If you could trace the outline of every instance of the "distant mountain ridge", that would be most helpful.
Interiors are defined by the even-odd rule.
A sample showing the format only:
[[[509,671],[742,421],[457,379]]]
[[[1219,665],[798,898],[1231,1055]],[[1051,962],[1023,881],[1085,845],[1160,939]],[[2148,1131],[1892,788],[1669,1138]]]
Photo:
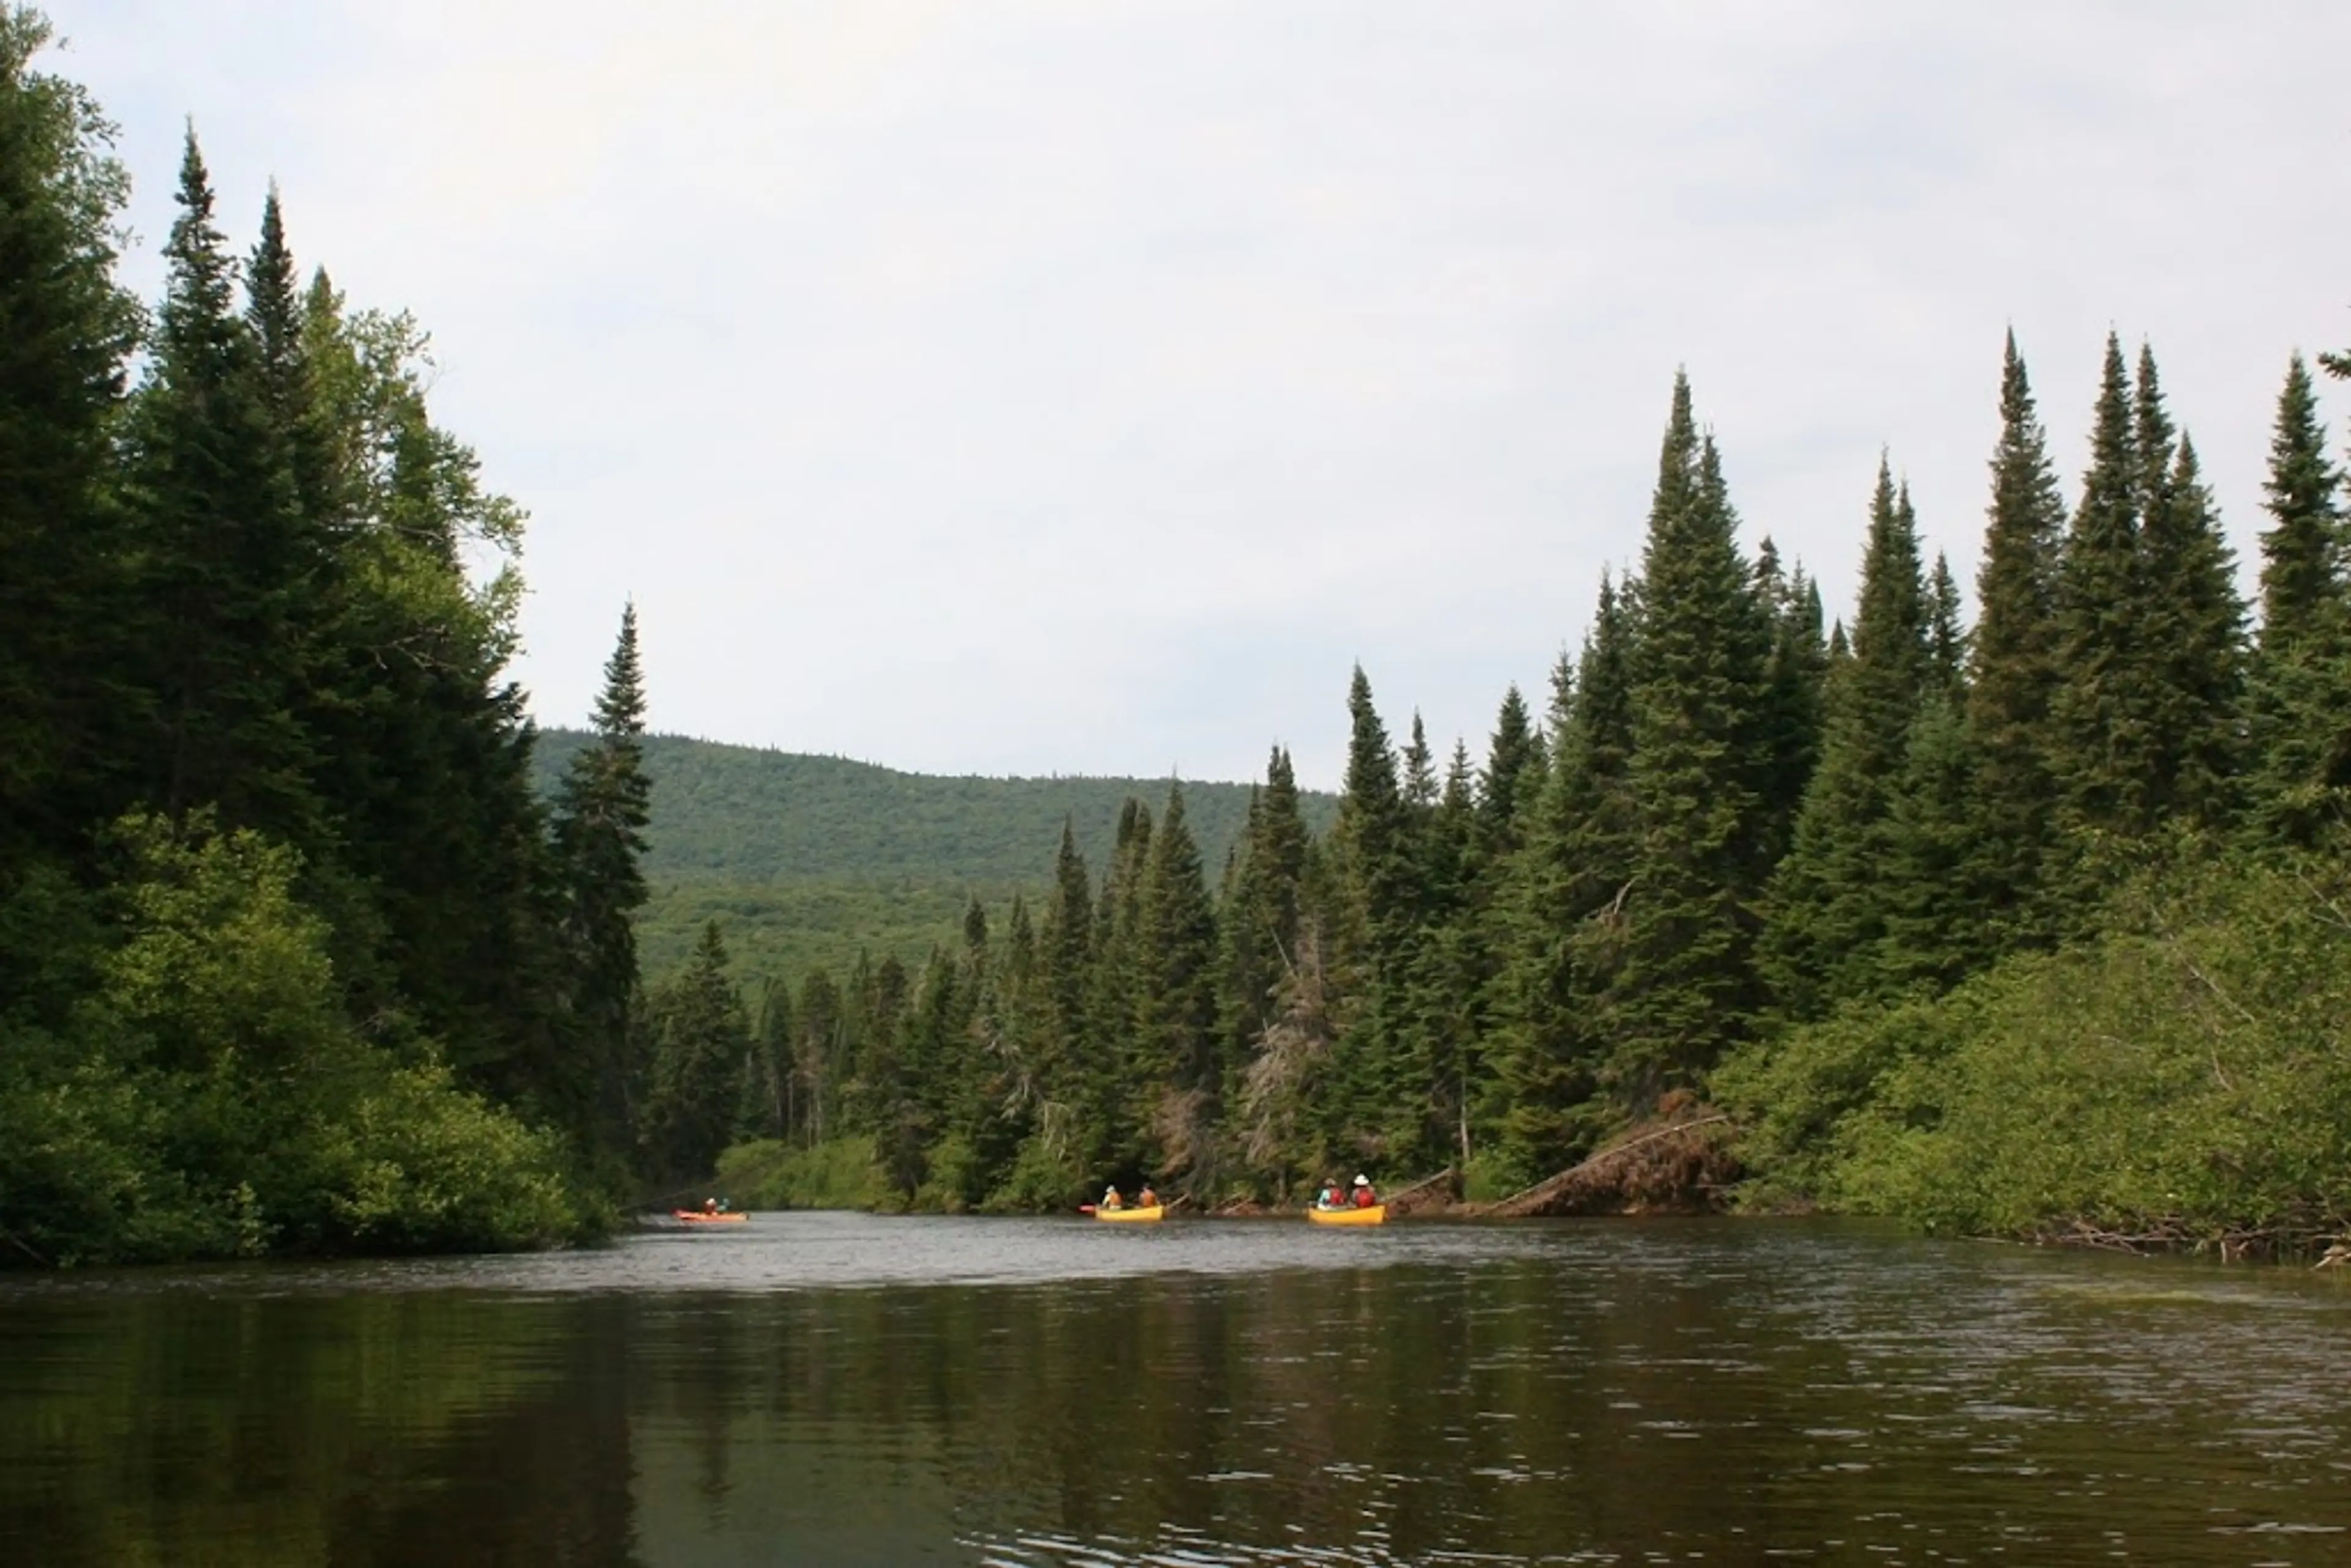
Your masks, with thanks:
[[[647,974],[656,975],[682,957],[702,919],[717,917],[745,974],[852,961],[858,947],[916,961],[934,941],[949,940],[969,896],[998,907],[1019,890],[1037,897],[1049,883],[1064,820],[1070,822],[1092,875],[1100,879],[1125,800],[1141,800],[1156,821],[1164,812],[1171,780],[1110,778],[1005,779],[916,774],[853,760],[655,734],[644,738],[645,768],[653,788],[646,869],[654,894],[640,927]],[[1181,781],[1186,819],[1213,885],[1246,823],[1251,784]],[[549,795],[588,732],[558,727],[541,732],[534,760],[538,789]],[[1302,809],[1318,832],[1336,816],[1336,796],[1301,791]]]

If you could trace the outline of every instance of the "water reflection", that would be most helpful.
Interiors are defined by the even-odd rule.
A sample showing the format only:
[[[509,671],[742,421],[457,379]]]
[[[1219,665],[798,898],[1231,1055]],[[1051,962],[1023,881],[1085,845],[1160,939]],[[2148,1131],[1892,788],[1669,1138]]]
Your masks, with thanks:
[[[1761,1562],[2322,1563],[2351,1558],[2351,1390],[2340,1372],[2351,1293],[2322,1278],[1917,1242],[1852,1226],[1727,1223],[1395,1228],[1361,1236],[1269,1224],[1170,1226],[1155,1234],[1054,1222],[908,1221],[762,1216],[747,1236],[643,1239],[611,1252],[549,1259],[88,1276],[0,1285],[0,1535],[46,1563],[610,1563]]]

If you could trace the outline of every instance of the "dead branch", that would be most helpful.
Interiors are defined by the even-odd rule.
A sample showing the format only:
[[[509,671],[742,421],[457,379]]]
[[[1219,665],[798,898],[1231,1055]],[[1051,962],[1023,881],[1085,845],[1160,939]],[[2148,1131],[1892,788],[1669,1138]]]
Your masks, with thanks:
[[[1731,1116],[1719,1113],[1657,1128],[1593,1154],[1581,1163],[1496,1202],[1480,1207],[1476,1212],[1492,1218],[1520,1218],[1541,1212],[1581,1180],[1594,1176],[1604,1166],[1659,1140],[1708,1126],[1729,1124]]]

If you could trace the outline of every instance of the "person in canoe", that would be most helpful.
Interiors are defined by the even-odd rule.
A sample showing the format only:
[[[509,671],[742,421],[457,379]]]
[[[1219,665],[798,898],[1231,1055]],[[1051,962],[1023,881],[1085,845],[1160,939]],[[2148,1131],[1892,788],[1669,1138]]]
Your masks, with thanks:
[[[1372,1186],[1365,1176],[1359,1173],[1353,1183],[1353,1206],[1358,1208],[1376,1207],[1378,1202]]]
[[[1107,1186],[1104,1194],[1098,1206],[1101,1210],[1113,1211],[1123,1209],[1124,1206],[1121,1194],[1114,1185]]]
[[[1138,1207],[1147,1208],[1157,1206],[1161,1201],[1152,1186],[1146,1181],[1142,1187],[1137,1197]]]
[[[1337,1178],[1333,1177],[1325,1182],[1317,1194],[1315,1207],[1322,1209],[1332,1209],[1342,1207]]]

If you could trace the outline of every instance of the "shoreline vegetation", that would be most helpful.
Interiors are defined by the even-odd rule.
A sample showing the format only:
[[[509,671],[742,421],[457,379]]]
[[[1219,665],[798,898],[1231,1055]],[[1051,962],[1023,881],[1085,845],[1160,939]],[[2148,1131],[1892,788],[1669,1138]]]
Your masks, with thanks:
[[[1196,1212],[1268,1210],[1357,1169],[1416,1203],[1489,1215],[1795,1207],[1893,1217],[1934,1233],[2304,1258],[2351,1234],[2351,541],[2312,368],[2286,356],[2265,493],[2258,607],[2248,606],[2190,436],[2174,422],[2151,349],[2107,337],[2089,454],[2068,498],[2011,337],[1972,601],[1921,535],[1891,458],[1855,484],[1863,560],[1853,618],[1830,623],[1805,566],[1742,538],[1725,454],[1675,378],[1639,560],[1602,580],[1581,648],[1559,662],[1541,708],[1507,691],[1482,755],[1390,730],[1359,667],[1348,689],[1349,758],[1335,811],[1301,789],[1280,746],[1259,782],[1195,827],[1182,786],[1120,808],[1114,831],[1012,850],[1036,874],[913,962],[891,950],[740,978],[717,918],[665,974],[641,974],[653,787],[633,610],[625,609],[591,728],[545,778],[513,658],[523,515],[429,413],[430,340],[410,317],[351,306],[321,269],[302,287],[274,191],[248,251],[231,247],[192,128],[152,307],[115,277],[127,180],[99,106],[41,65],[49,28],[35,11],[0,4],[0,303],[13,349],[0,367],[0,1265],[549,1247],[609,1236],[634,1198],[716,1184],[739,1206],[1049,1212],[1145,1181]]]

